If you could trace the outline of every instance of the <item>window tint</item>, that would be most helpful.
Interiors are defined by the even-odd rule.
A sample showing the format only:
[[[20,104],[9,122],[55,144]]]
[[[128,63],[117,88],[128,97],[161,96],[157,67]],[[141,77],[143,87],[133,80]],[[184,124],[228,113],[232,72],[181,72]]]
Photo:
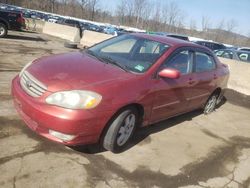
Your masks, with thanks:
[[[172,68],[177,70],[181,72],[179,73],[186,74],[191,70],[191,65],[189,55],[189,51],[187,50],[183,51],[181,51],[181,52],[177,54],[167,62],[164,66],[166,68]]]
[[[195,71],[198,72],[208,71],[214,69],[215,69],[216,66],[214,61],[211,57],[204,53],[196,52],[195,55]]]

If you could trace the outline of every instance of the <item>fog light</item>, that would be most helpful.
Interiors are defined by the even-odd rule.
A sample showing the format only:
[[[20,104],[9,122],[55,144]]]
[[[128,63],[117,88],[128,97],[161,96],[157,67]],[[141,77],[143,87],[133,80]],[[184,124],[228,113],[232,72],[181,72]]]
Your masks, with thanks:
[[[74,135],[70,135],[61,133],[53,130],[49,130],[49,134],[57,138],[58,138],[63,141],[69,141],[73,140],[76,136]]]

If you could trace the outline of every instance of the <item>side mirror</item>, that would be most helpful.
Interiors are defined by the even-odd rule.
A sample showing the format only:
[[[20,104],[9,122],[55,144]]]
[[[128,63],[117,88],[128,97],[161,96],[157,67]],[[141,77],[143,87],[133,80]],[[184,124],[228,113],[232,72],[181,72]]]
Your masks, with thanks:
[[[159,76],[165,78],[178,79],[180,76],[180,72],[178,70],[169,68],[166,68],[162,70],[158,73]]]

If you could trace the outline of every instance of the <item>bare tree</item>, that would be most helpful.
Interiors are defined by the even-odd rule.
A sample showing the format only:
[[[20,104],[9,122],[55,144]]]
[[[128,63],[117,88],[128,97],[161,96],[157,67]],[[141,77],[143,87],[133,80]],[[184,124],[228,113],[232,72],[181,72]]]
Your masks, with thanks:
[[[143,27],[144,20],[148,18],[149,17],[149,13],[150,11],[148,7],[149,7],[148,0],[122,0],[120,4],[117,6],[116,13],[122,23],[126,23],[130,25],[135,25],[135,27]],[[125,19],[126,17],[126,21]]]
[[[202,16],[201,24],[202,26],[202,31],[208,31],[208,30],[210,26],[210,20],[208,16]]]
[[[182,17],[181,10],[176,2],[172,1],[170,3],[166,3],[166,4],[162,6],[162,21],[165,25],[166,28],[165,29],[170,32],[174,32],[175,31],[177,26],[179,25],[183,25],[183,23],[181,19]]]
[[[167,26],[169,18],[169,8],[168,4],[166,4],[162,6],[161,11],[161,21],[163,22],[164,26],[164,30],[167,30],[168,26]]]
[[[170,27],[170,32],[173,32],[174,27],[176,27],[177,22],[179,14],[180,14],[180,10],[177,3],[172,1],[171,3],[170,1],[169,8],[169,19],[168,24]]]
[[[136,18],[136,27],[139,27],[140,21],[140,19],[141,21],[143,17],[143,13],[145,13],[145,7],[147,4],[147,0],[134,0],[134,15]]]
[[[197,29],[196,20],[192,19],[191,19],[189,24],[189,28],[190,32],[189,30],[190,35],[194,35],[196,33]]]
[[[151,26],[150,30],[151,28],[154,31],[158,31],[160,28],[160,24],[159,24],[161,21],[162,13],[161,9],[160,2],[159,2],[153,6],[150,7],[151,11],[148,12],[153,12]]]
[[[234,30],[238,25],[238,23],[233,19],[232,19],[228,21],[227,24],[227,31],[229,32],[233,32]]]
[[[225,21],[223,18],[218,24],[216,28],[216,31],[214,35],[213,40],[220,42],[224,42],[225,36],[224,31],[225,25]]]
[[[119,20],[119,24],[125,24],[126,20],[126,17],[128,13],[127,6],[127,0],[122,0],[120,4],[117,5],[116,11],[116,15],[117,15]]]
[[[81,13],[81,17],[84,18],[86,8],[87,2],[87,0],[80,0]]]
[[[95,17],[95,15],[99,2],[99,0],[88,0],[88,5],[90,12],[90,19],[93,21]]]

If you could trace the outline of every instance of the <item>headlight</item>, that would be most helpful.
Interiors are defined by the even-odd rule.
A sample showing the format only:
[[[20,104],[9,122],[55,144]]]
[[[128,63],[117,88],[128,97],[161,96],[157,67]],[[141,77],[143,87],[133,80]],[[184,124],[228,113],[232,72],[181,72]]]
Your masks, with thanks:
[[[32,63],[32,61],[28,63],[27,63],[20,72],[19,75],[21,77],[23,73]]]
[[[58,106],[71,109],[90,109],[96,107],[100,102],[102,98],[102,96],[97,93],[91,91],[77,90],[73,90],[71,91],[67,91],[57,92],[52,94],[46,98],[46,102],[49,104]]]

